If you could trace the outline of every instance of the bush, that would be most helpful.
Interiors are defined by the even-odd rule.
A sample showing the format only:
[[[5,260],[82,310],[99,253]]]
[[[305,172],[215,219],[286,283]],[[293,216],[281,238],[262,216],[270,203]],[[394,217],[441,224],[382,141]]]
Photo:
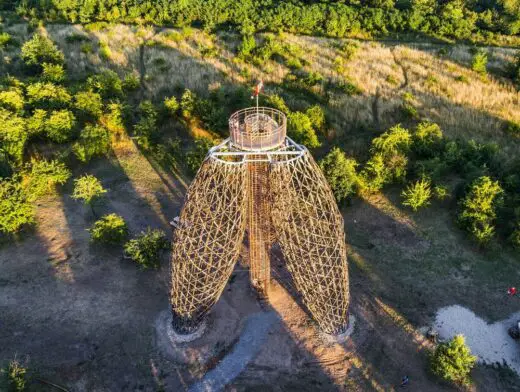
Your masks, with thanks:
[[[175,116],[180,106],[175,96],[170,96],[172,97],[166,97],[164,100],[164,106],[166,109],[169,115],[174,116]]]
[[[45,83],[37,82],[27,86],[27,92],[28,102],[32,105],[37,105],[46,108],[58,108],[66,106],[71,102],[71,97],[67,90],[64,87],[55,85],[49,82]]]
[[[49,38],[43,36],[35,33],[32,38],[24,43],[21,49],[21,58],[27,66],[40,67],[45,63],[58,64],[64,64],[64,55]]]
[[[10,88],[9,90],[1,91],[0,94],[0,107],[2,107],[12,111],[19,112],[23,110],[25,102],[23,94],[21,90],[17,88]]]
[[[102,113],[103,105],[102,98],[100,94],[89,90],[90,91],[81,91],[75,94],[74,98],[75,104],[75,108],[81,112],[95,119],[99,118]]]
[[[71,111],[65,109],[63,110],[58,110],[51,113],[45,124],[46,133],[49,139],[57,143],[64,143],[70,140],[72,136],[74,127],[76,123],[75,117]]]
[[[382,134],[378,137],[372,140],[372,151],[382,154],[385,157],[390,157],[399,154],[405,154],[408,152],[412,142],[412,138],[410,132],[398,124]]]
[[[43,160],[32,160],[31,164],[26,169],[24,175],[23,185],[29,200],[33,201],[47,194],[52,193],[56,186],[65,184],[71,175],[70,171],[65,165],[65,164],[56,160],[49,161]]]
[[[108,69],[104,69],[101,73],[94,75],[90,76],[87,80],[87,86],[94,91],[99,93],[102,97],[107,98],[121,97],[123,93],[123,86],[122,82],[117,73],[113,71]]]
[[[436,348],[430,359],[430,368],[435,375],[447,381],[465,385],[470,383],[469,375],[471,370],[475,365],[477,358],[471,354],[469,347],[465,343],[464,335],[457,335],[447,342],[439,344]]]
[[[64,68],[61,64],[43,63],[42,79],[48,82],[53,82],[58,83],[64,81],[66,76]]]
[[[448,188],[448,187],[441,185],[436,185],[434,188],[434,194],[437,199],[442,201],[450,197],[450,192]]]
[[[318,105],[314,105],[306,109],[305,113],[308,117],[310,120],[313,127],[314,128],[322,132],[323,133],[325,125],[325,113],[323,109],[323,108]]]
[[[275,95],[271,95],[266,98],[266,106],[272,107],[279,110],[285,114],[289,114],[291,112],[290,111],[285,102],[283,98],[278,95],[274,94]]]
[[[429,180],[423,178],[415,183],[408,186],[400,195],[404,198],[403,205],[411,207],[413,211],[417,211],[419,207],[424,207],[430,204],[429,201],[432,195],[431,188],[431,184]]]
[[[443,132],[437,124],[428,122],[421,122],[416,129],[413,136],[413,149],[416,154],[423,157],[433,157],[437,155],[442,151],[443,145]]]
[[[124,120],[124,106],[120,103],[113,102],[107,105],[108,109],[108,113],[104,119],[104,123],[107,128],[108,129],[113,132],[117,132],[125,129]]]
[[[139,76],[134,73],[130,73],[126,75],[125,76],[122,82],[122,88],[126,91],[133,91],[138,90],[141,84],[139,77]]]
[[[320,146],[321,144],[319,141],[315,131],[312,126],[312,123],[310,119],[306,114],[299,112],[293,112],[288,114],[287,129],[289,136],[297,143],[302,144],[309,148],[315,148]]]
[[[400,107],[400,110],[403,116],[409,119],[415,119],[419,118],[419,114],[417,109],[415,105],[415,97],[410,93],[406,93],[404,94],[403,95],[403,99],[402,103]]]
[[[460,203],[461,210],[458,217],[459,223],[474,236],[477,241],[482,245],[487,244],[494,235],[494,222],[496,218],[496,209],[501,205],[503,191],[498,182],[499,181],[492,181],[488,176],[482,176],[473,181],[467,194]]]
[[[97,220],[89,231],[91,235],[91,240],[95,242],[99,242],[107,244],[120,244],[128,237],[128,228],[126,223],[122,217],[114,213],[103,216],[101,219]]]
[[[358,186],[358,179],[356,171],[358,164],[354,159],[349,159],[339,148],[335,147],[321,160],[320,165],[338,203],[355,194]]]
[[[110,144],[110,136],[108,130],[101,126],[95,125],[87,124],[80,134],[79,140],[73,145],[73,151],[76,156],[81,162],[86,163],[90,161],[93,156],[106,154],[108,152]]]
[[[149,150],[151,144],[154,144],[158,141],[159,135],[157,123],[158,113],[155,107],[151,101],[145,100],[139,104],[140,119],[137,124],[134,125],[134,135],[139,146]]]
[[[26,119],[27,130],[30,136],[37,135],[45,132],[45,126],[47,119],[47,111],[42,109],[35,109],[32,116]]]
[[[196,173],[202,164],[208,152],[208,150],[214,146],[213,140],[205,137],[195,138],[195,146],[191,151],[187,153],[186,159],[186,163],[191,173],[194,174]]]
[[[85,204],[90,206],[93,214],[95,217],[95,212],[93,207],[93,203],[103,196],[107,191],[103,187],[100,181],[95,177],[91,175],[85,175],[81,177],[74,180],[74,190],[71,198],[78,200],[82,200]]]
[[[484,76],[487,72],[487,68],[488,57],[486,52],[482,50],[478,50],[473,57],[472,60],[471,68],[476,72]]]
[[[362,191],[370,193],[375,193],[382,189],[384,185],[388,183],[391,179],[391,173],[388,168],[387,168],[383,157],[380,153],[376,153],[367,162],[360,174],[360,183]]]
[[[7,234],[14,233],[20,230],[25,225],[34,223],[34,210],[33,206],[29,201],[20,182],[17,177],[11,177],[13,178],[0,179],[0,232]]]
[[[26,123],[24,119],[15,114],[4,109],[0,109],[0,121],[2,125],[0,128],[0,148],[15,162],[19,164],[22,162],[25,147],[28,137],[26,130]]]
[[[188,119],[194,114],[196,103],[197,97],[195,93],[188,89],[186,89],[183,94],[181,98],[181,102],[180,104],[182,111],[183,118],[184,117]]]
[[[160,264],[159,256],[161,250],[167,249],[169,244],[164,232],[161,230],[147,228],[147,232],[143,232],[137,237],[129,241],[125,244],[124,249],[126,255],[145,269],[150,268],[158,268]]]
[[[242,41],[238,48],[238,57],[244,59],[249,57],[252,53],[256,47],[256,43],[255,39],[253,35],[245,35],[242,37]]]
[[[26,391],[26,369],[15,359],[10,362],[7,368],[7,392],[21,392]]]
[[[0,34],[0,49],[3,49],[11,43],[13,42],[12,36],[8,33],[7,32],[3,32],[1,33]]]

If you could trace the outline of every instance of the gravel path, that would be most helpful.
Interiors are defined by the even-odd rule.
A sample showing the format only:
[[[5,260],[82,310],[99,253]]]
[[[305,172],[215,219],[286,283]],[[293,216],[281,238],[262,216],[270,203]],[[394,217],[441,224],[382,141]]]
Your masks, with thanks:
[[[502,363],[505,361],[510,368],[520,375],[520,343],[512,339],[507,332],[508,328],[515,324],[520,317],[520,312],[513,313],[508,319],[503,320],[490,324],[477,316],[471,311],[459,305],[455,305],[442,308],[438,311],[435,319],[434,328],[439,332],[439,336],[443,339],[447,339],[457,334],[463,334],[473,354],[478,355],[480,362],[493,363],[497,362]]]
[[[272,312],[262,312],[253,314],[247,318],[243,331],[237,343],[229,354],[212,370],[205,375],[201,380],[194,384],[189,388],[189,392],[215,392],[221,390],[242,372],[247,365],[258,353],[261,349],[271,327],[278,318],[276,314]]]

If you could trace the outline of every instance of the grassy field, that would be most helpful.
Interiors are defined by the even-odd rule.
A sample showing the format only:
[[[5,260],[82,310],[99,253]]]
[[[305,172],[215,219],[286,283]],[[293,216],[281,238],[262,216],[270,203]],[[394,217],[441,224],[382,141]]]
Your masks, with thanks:
[[[54,40],[65,55],[70,82],[83,81],[88,75],[107,67],[122,76],[134,73],[141,81],[141,88],[127,99],[131,106],[146,98],[158,102],[189,87],[203,97],[226,86],[252,86],[258,78],[266,83],[266,94],[280,94],[294,111],[318,102],[325,110],[328,124],[321,137],[324,144],[312,153],[320,159],[332,145],[339,145],[349,155],[363,162],[368,158],[371,140],[396,123],[411,127],[416,121],[402,115],[403,100],[411,101],[421,118],[438,123],[447,137],[497,144],[506,161],[520,154],[520,139],[507,132],[508,123],[520,123],[520,93],[505,75],[515,53],[511,48],[488,48],[488,73],[485,77],[471,69],[472,48],[462,45],[380,43],[371,41],[338,40],[283,34],[274,38],[289,47],[290,58],[301,65],[300,72],[317,73],[332,83],[349,83],[360,91],[351,95],[320,82],[304,89],[287,83],[291,70],[286,59],[274,58],[257,65],[240,60],[235,54],[240,38],[232,33],[209,34],[196,29],[156,29],[118,25],[100,29],[78,25],[47,25],[39,30]],[[288,336],[275,355],[282,355],[285,343],[294,360],[286,366],[261,357],[230,388],[249,390],[277,384],[281,390],[321,388],[335,390],[394,390],[403,374],[409,374],[416,391],[450,390],[449,386],[439,385],[426,369],[428,345],[416,330],[430,323],[438,307],[459,303],[489,321],[501,320],[519,308],[519,301],[507,301],[504,290],[520,281],[519,252],[497,240],[486,251],[479,248],[453,222],[454,200],[434,201],[430,207],[415,213],[401,206],[400,185],[391,185],[378,194],[356,197],[342,208],[346,227],[351,279],[352,311],[360,319],[352,347],[330,349],[336,362],[329,364],[315,333],[310,333],[303,314],[295,316],[283,301],[275,300],[273,305],[287,321],[280,336]],[[160,367],[167,386],[182,388],[182,378],[196,378],[198,373],[189,369],[174,370],[154,352],[149,330],[155,313],[167,306],[168,263],[165,256],[160,270],[142,272],[121,258],[120,252],[97,248],[89,243],[88,228],[94,220],[86,208],[70,199],[71,183],[60,193],[38,202],[36,228],[0,245],[0,315],[0,353],[0,362],[29,354],[31,363],[43,377],[70,386],[72,390],[156,390],[159,384],[150,374],[150,363]],[[167,222],[177,215],[190,178],[178,157],[168,155],[170,150],[142,151],[124,131],[112,133],[111,153],[84,166],[72,168],[74,177],[85,172],[95,174],[110,191],[99,213],[115,211],[128,220],[131,232],[137,233],[150,224],[168,230]],[[504,369],[480,366],[475,370],[473,390],[520,390],[520,378]],[[221,137],[193,121],[188,128],[173,119],[163,125],[161,143],[164,147],[179,137],[181,150],[190,149],[196,136]],[[239,277],[225,297],[230,303],[238,292],[245,296],[243,307],[256,305],[245,289],[248,277],[237,272]],[[3,51],[2,74],[17,74],[17,48]],[[3,28],[22,42],[30,37],[25,24],[16,24]],[[52,147],[40,142],[29,147],[28,155],[52,155]],[[271,336],[268,347],[277,347],[277,338]],[[70,36],[88,36],[88,40],[70,40]],[[301,365],[313,361],[322,362],[319,367]],[[59,349],[47,356],[55,343]],[[355,48],[347,55],[345,47]]]

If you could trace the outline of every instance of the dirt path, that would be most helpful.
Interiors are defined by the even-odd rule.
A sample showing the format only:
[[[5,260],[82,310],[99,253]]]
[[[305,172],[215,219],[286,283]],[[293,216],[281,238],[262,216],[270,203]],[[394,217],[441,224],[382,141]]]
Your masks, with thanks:
[[[190,392],[199,392],[210,391],[214,392],[222,390],[242,372],[253,358],[258,354],[262,347],[272,326],[278,319],[275,313],[271,312],[264,312],[254,314],[248,317],[241,335],[238,342],[232,351],[220,362],[218,366],[206,374],[203,379],[193,385],[189,389]]]

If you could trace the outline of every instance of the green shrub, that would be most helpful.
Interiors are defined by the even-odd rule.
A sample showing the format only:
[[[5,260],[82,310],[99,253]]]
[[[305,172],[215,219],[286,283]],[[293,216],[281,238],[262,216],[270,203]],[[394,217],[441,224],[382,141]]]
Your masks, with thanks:
[[[348,158],[343,151],[336,147],[335,147],[320,161],[320,166],[332,190],[337,201],[340,202],[357,193],[358,179],[356,170],[358,163],[353,159]]]
[[[439,344],[432,355],[430,361],[430,367],[433,373],[444,380],[464,385],[468,385],[470,381],[469,375],[477,360],[477,357],[472,355],[470,350],[466,343],[463,335],[457,335],[447,342]]]
[[[411,207],[413,211],[417,211],[420,207],[424,207],[430,204],[430,200],[432,195],[431,188],[431,182],[424,178],[408,186],[401,194],[404,200],[402,204]]]
[[[160,251],[168,248],[169,243],[164,232],[161,230],[147,228],[146,232],[142,232],[139,236],[129,241],[125,244],[124,249],[126,255],[145,269],[150,268],[158,268],[160,264],[159,255],[160,257]]]
[[[175,116],[180,106],[175,96],[170,96],[172,97],[165,97],[164,102],[164,106],[166,109],[169,115],[174,116]]]
[[[99,242],[107,244],[120,244],[128,237],[128,228],[126,222],[122,217],[114,213],[103,216],[101,219],[97,220],[89,231],[91,235],[91,240],[95,242]]]
[[[90,161],[92,157],[105,154],[108,152],[110,144],[110,136],[107,129],[99,125],[87,124],[80,134],[78,141],[73,146],[74,153],[80,162],[86,163]]]
[[[26,385],[27,381],[26,376],[27,369],[19,362],[15,359],[10,362],[7,368],[7,392],[23,392],[27,390]]]
[[[371,193],[375,193],[382,189],[384,185],[388,183],[391,179],[391,172],[386,166],[384,158],[382,154],[376,153],[368,160],[360,174],[360,185],[363,192]]]
[[[436,185],[433,190],[434,190],[434,194],[437,199],[442,201],[450,197],[450,195],[449,188],[445,186],[441,185]]]
[[[11,43],[13,42],[12,37],[9,33],[5,32],[1,32],[3,33],[0,33],[0,49],[3,49]]]
[[[314,105],[306,109],[305,113],[309,118],[313,127],[314,128],[322,132],[323,133],[324,132],[325,122],[326,122],[325,113],[322,107],[318,105]]]
[[[122,88],[126,91],[131,92],[129,91],[134,91],[140,88],[141,83],[139,77],[139,76],[134,73],[130,73],[126,75],[125,76],[122,82]]]
[[[139,108],[140,118],[137,124],[134,125],[134,135],[138,145],[146,149],[149,149],[151,145],[157,143],[159,136],[159,130],[157,124],[158,114],[157,110],[151,101],[146,100],[140,103]]]
[[[511,135],[516,137],[520,138],[520,122],[510,121],[509,121],[507,125],[506,131]]]
[[[36,200],[42,196],[52,193],[55,189],[57,185],[64,185],[71,176],[70,170],[65,165],[65,164],[56,160],[49,161],[43,160],[32,160],[30,165],[27,166],[24,174],[23,185],[29,200],[32,201]]]
[[[205,137],[195,138],[195,145],[193,149],[186,154],[186,163],[191,173],[194,174],[196,173],[202,164],[208,152],[208,150],[214,146],[213,140]]]
[[[437,124],[428,122],[421,122],[416,129],[413,136],[413,151],[420,156],[427,157],[432,157],[438,155],[441,151],[443,147],[443,132]]]
[[[15,177],[10,178],[0,179],[0,233],[9,234],[17,232],[25,225],[34,223],[34,207],[29,201],[19,179]]]
[[[21,90],[17,88],[10,88],[9,90],[5,90],[0,92],[0,107],[2,107],[14,111],[19,112],[23,110],[25,102],[23,94]]]
[[[93,206],[93,204],[103,196],[107,191],[103,187],[100,181],[95,177],[91,175],[85,175],[81,177],[74,180],[74,188],[72,198],[78,200],[82,200],[85,204],[90,206],[93,214],[95,217],[95,212]]]
[[[76,123],[75,117],[71,111],[65,109],[51,112],[51,113],[45,124],[46,133],[49,139],[57,143],[64,143],[70,140],[73,134],[73,130]]]
[[[485,245],[491,240],[494,235],[494,224],[496,217],[496,211],[502,201],[503,190],[497,181],[493,181],[487,176],[482,176],[473,181],[468,192],[460,204],[461,209],[458,218],[461,225],[473,235],[480,244]]]
[[[124,121],[124,107],[121,103],[113,102],[107,105],[108,109],[108,113],[106,115],[104,119],[104,123],[107,128],[108,129],[113,132],[116,132],[125,128]]]
[[[47,119],[47,111],[42,109],[35,109],[31,117],[28,117],[26,120],[27,130],[30,136],[37,135],[41,134],[45,132],[45,126]]]
[[[278,95],[274,94],[273,95],[267,96],[266,99],[266,106],[275,108],[286,114],[287,114],[291,113],[285,102],[283,98]]]
[[[403,99],[402,103],[400,107],[400,110],[403,116],[410,119],[415,119],[419,118],[419,114],[417,108],[416,109],[415,97],[410,93],[406,93],[404,94],[403,95]]]
[[[486,52],[482,50],[478,50],[473,57],[472,60],[471,68],[476,72],[484,76],[487,72],[487,68],[488,57]]]
[[[242,37],[242,41],[238,48],[238,55],[239,57],[244,59],[249,57],[255,49],[256,47],[256,43],[255,39],[253,35],[245,35]]]
[[[405,154],[408,152],[412,142],[412,137],[409,131],[404,128],[399,124],[398,124],[382,134],[378,137],[372,140],[372,151],[382,154],[385,157],[390,157],[397,154]]]
[[[315,131],[312,126],[312,123],[309,117],[305,114],[301,112],[293,112],[288,114],[287,119],[287,131],[290,137],[297,143],[302,144],[309,148],[315,148],[320,146],[321,144],[319,141]]]
[[[99,43],[99,55],[101,59],[108,60],[112,57],[112,52],[107,42],[101,41]]]
[[[0,146],[4,152],[8,154],[11,159],[18,164],[22,162],[25,146],[28,138],[28,134],[26,131],[26,123],[24,119],[15,114],[4,109],[0,109],[0,122],[2,125],[0,128]]]
[[[181,98],[181,102],[180,105],[182,110],[182,114],[184,118],[189,118],[194,114],[196,103],[197,97],[195,93],[188,89],[186,89],[183,94]]]
[[[52,82],[59,83],[64,81],[66,76],[65,70],[61,64],[43,63],[42,79],[48,82]]]
[[[21,49],[21,57],[25,64],[29,66],[41,67],[45,63],[60,64],[64,64],[64,55],[49,38],[43,36],[35,33],[32,38],[24,43]]]
[[[27,92],[28,102],[32,105],[37,105],[46,108],[50,108],[63,107],[67,105],[71,102],[71,97],[66,88],[48,82],[44,83],[39,82],[27,85]]]
[[[89,54],[93,52],[94,48],[92,43],[91,42],[88,42],[81,44],[80,49],[81,52],[85,54]]]
[[[95,119],[99,118],[102,114],[103,106],[102,98],[100,94],[89,90],[90,91],[80,91],[74,95],[74,105],[76,109],[88,116],[90,116]]]
[[[95,75],[90,76],[87,80],[87,86],[94,91],[99,93],[102,97],[107,98],[121,97],[123,94],[123,86],[122,82],[117,73],[113,71],[108,69],[104,69],[99,73]]]

